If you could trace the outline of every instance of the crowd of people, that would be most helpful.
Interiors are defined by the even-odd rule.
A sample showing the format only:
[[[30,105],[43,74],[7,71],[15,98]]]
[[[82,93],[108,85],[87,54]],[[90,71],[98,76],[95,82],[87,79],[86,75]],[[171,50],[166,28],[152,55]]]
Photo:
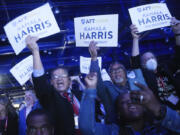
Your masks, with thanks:
[[[91,56],[91,61],[90,72],[84,79],[85,84],[82,83],[78,77],[71,77],[67,68],[63,66],[61,67],[57,67],[50,72],[50,79],[48,79],[40,57],[40,53],[38,45],[38,38],[30,36],[26,37],[26,43],[33,56],[33,72],[32,76],[34,91],[27,91],[25,94],[25,106],[21,107],[18,116],[10,101],[6,96],[0,96],[0,134],[5,135],[176,135],[180,134],[180,116],[179,112],[180,108],[180,27],[180,21],[173,17],[171,20],[172,29],[174,33],[176,44],[174,48],[175,52],[173,58],[164,63],[158,62],[156,56],[151,52],[147,52],[141,55],[140,52],[139,40],[141,36],[138,31],[135,25],[130,26],[131,32],[133,39],[132,47],[131,68],[135,75],[142,74],[141,78],[145,80],[146,84],[142,84],[141,82],[134,82],[134,85],[139,89],[135,90],[131,90],[130,83],[127,74],[128,69],[119,61],[114,61],[109,65],[108,72],[111,80],[107,81],[103,81],[100,68],[98,64],[98,50],[97,43],[93,41],[90,42],[89,47],[89,52]],[[72,78],[76,78],[75,84],[76,83],[80,85],[77,87],[73,87]]]

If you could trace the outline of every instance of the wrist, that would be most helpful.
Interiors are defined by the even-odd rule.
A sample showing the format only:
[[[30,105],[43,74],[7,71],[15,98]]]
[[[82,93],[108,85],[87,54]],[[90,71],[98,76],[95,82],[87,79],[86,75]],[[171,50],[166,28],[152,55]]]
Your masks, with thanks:
[[[166,115],[166,113],[167,109],[165,105],[161,104],[158,110],[155,114],[155,116],[157,120],[162,120]]]
[[[139,39],[139,37],[133,37],[133,40],[138,41]]]
[[[156,104],[153,109],[153,112],[156,117],[159,116],[161,107],[161,104]]]
[[[91,57],[92,60],[95,61],[97,60],[97,57]]]
[[[96,89],[96,86],[87,86],[87,89],[93,90]]]
[[[158,101],[157,101],[153,102],[153,103],[146,106],[148,110],[152,112],[154,115],[154,116],[158,116],[160,111],[161,105]]]
[[[39,54],[39,49],[33,49],[32,52],[33,55],[38,54]]]

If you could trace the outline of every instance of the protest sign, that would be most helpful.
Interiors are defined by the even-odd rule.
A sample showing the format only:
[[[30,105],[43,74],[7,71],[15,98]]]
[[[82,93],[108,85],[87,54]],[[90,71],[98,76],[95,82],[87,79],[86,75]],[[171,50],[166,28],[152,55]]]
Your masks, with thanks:
[[[80,72],[86,74],[88,74],[90,70],[91,58],[87,58],[87,57],[80,56]],[[102,61],[102,58],[100,57],[96,58],[98,59],[98,63],[101,70]]]
[[[29,57],[28,55],[28,57],[24,59],[13,67],[13,68],[10,69],[11,74],[12,74],[19,83],[21,85],[25,84],[30,78],[33,71],[33,58],[31,54]]]
[[[60,28],[59,28],[52,11],[48,2],[42,6],[31,11],[18,17],[11,21],[7,24],[4,27],[5,32],[10,43],[16,54],[17,56],[25,47],[25,38],[29,35],[34,36],[38,36],[36,37],[41,38],[49,36],[56,33],[60,32]]]
[[[118,44],[118,14],[114,14],[110,15],[102,15],[92,16],[82,17],[78,17],[74,19],[75,31],[76,46],[79,47],[85,47],[89,46],[90,41],[94,40],[94,41],[98,43],[97,46],[102,47],[116,47]]]
[[[141,32],[154,29],[163,27],[170,26],[171,17],[172,17],[168,9],[166,4],[164,3],[157,3],[153,4],[149,4],[136,7],[128,9],[131,18],[132,24],[135,24],[138,29],[139,32]]]
[[[111,81],[111,79],[106,70],[107,69],[102,69],[101,74],[102,80],[105,81]]]

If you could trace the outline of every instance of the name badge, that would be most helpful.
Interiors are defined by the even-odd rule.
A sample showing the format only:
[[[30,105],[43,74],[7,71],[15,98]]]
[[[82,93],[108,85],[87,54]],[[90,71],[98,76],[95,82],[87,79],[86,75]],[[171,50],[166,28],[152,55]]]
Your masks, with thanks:
[[[78,118],[79,118],[76,114],[74,117],[75,125],[75,129],[79,129],[78,122]]]

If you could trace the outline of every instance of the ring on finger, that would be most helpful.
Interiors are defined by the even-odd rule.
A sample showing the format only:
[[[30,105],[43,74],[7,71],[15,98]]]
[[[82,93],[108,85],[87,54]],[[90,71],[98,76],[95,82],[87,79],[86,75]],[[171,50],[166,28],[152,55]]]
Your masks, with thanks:
[[[141,104],[143,100],[144,98],[144,96],[143,95],[140,95],[140,100]]]

